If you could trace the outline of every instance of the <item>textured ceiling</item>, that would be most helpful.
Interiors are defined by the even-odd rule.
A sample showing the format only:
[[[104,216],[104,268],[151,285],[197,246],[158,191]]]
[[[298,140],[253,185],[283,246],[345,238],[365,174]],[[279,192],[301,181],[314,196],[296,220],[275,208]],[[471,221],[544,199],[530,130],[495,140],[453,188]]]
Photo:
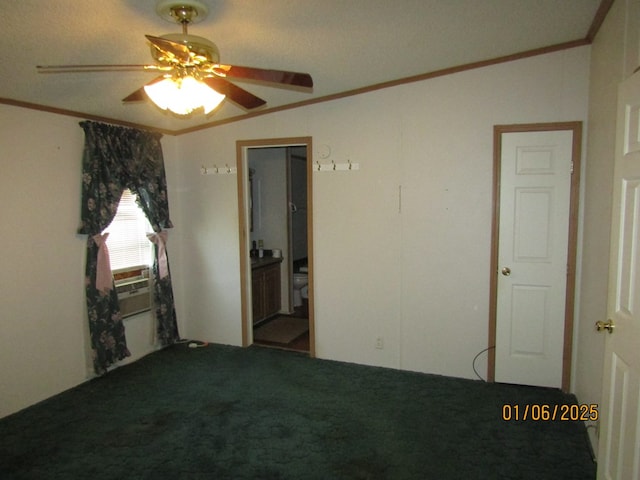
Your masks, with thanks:
[[[315,85],[311,93],[243,81],[236,84],[267,101],[262,110],[310,100],[439,70],[586,38],[602,0],[204,0],[211,10],[205,20],[190,27],[189,32],[213,40],[221,51],[221,63],[306,72],[312,75]],[[228,102],[209,116],[197,114],[185,119],[164,113],[149,103],[123,104],[121,100],[158,74],[144,72],[121,72],[42,74],[36,72],[36,65],[69,64],[138,64],[151,62],[149,47],[144,34],[158,35],[180,31],[180,27],[161,18],[155,12],[156,0],[21,0],[13,2],[2,2],[5,9],[0,17],[0,102],[35,105],[81,113],[87,116],[176,132],[244,115],[244,110]]]

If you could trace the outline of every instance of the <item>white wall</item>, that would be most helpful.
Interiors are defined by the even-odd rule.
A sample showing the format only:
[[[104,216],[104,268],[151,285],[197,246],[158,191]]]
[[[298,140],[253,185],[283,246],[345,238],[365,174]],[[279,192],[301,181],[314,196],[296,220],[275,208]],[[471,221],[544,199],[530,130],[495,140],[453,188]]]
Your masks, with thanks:
[[[179,203],[181,220],[193,227],[192,237],[183,239],[180,249],[189,286],[184,298],[187,332],[190,337],[237,345],[241,344],[237,193],[234,176],[200,176],[199,166],[234,161],[236,140],[313,136],[314,146],[329,145],[332,153],[326,162],[359,162],[361,170],[349,172],[313,172],[316,351],[318,357],[472,378],[472,358],[487,345],[492,171],[492,128],[498,124],[586,120],[590,47],[582,47],[246,120],[178,137],[179,149],[183,156]],[[384,350],[374,349],[375,337],[384,337]],[[477,365],[484,375],[485,359]],[[399,188],[402,192],[402,212],[399,208]]]
[[[77,119],[8,106],[0,105],[0,218],[2,222],[0,233],[0,296],[0,418],[78,384],[92,376],[92,365],[88,345],[88,327],[84,295],[84,272],[86,236],[75,234],[79,223],[81,164],[84,136]],[[128,344],[133,360],[153,350],[153,327],[149,313],[125,319]],[[166,143],[171,144],[176,139],[168,138]]]

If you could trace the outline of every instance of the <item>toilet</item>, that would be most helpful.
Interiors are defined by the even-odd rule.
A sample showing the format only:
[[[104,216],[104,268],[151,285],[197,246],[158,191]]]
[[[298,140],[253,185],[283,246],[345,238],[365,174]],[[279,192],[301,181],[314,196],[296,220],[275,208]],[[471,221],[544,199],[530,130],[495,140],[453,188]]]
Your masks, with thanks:
[[[307,289],[308,281],[308,273],[293,273],[293,303],[294,307],[302,306],[303,302],[302,303],[303,293],[305,298],[307,297],[308,293],[308,287]]]

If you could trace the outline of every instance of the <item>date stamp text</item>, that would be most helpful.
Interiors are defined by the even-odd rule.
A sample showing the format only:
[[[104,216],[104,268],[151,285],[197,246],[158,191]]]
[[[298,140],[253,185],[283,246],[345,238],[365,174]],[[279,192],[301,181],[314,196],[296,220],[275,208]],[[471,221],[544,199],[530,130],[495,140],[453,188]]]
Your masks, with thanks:
[[[558,404],[554,405],[546,404],[504,404],[502,408],[502,420],[507,421],[590,421],[597,421],[599,417],[598,410],[598,404]]]

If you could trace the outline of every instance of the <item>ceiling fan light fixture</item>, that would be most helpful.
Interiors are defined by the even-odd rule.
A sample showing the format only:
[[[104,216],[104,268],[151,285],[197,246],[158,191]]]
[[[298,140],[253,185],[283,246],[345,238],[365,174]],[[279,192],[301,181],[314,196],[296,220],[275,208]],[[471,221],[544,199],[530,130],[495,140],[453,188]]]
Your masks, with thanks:
[[[149,98],[160,108],[164,110],[168,110],[178,115],[188,115],[197,109],[202,108],[205,115],[216,109],[224,99],[225,95],[219,93],[201,81],[190,75],[178,78],[166,78],[158,82],[145,86],[144,89]]]

